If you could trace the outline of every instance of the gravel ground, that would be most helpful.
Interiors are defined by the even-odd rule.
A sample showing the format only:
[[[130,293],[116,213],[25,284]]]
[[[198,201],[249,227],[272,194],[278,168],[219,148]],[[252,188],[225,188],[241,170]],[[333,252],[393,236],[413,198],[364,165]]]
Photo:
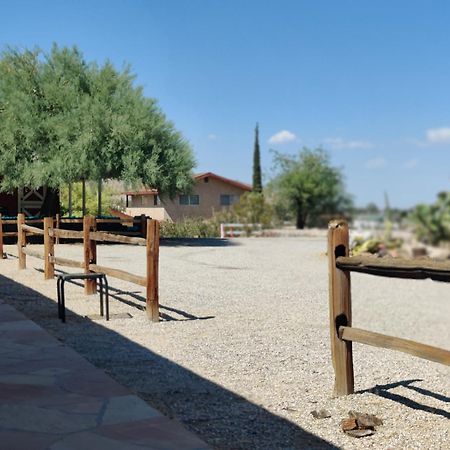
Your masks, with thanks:
[[[71,284],[66,287],[67,322],[64,326],[56,319],[56,282],[43,280],[41,261],[28,256],[28,270],[17,271],[17,259],[2,260],[1,299],[9,302],[167,415],[176,417],[213,447],[219,449],[381,448],[386,449],[450,449],[450,368],[403,354],[356,344],[354,350],[356,395],[332,398],[333,375],[329,348],[327,260],[325,255],[326,243],[324,238],[256,238],[234,240],[230,243],[185,246],[165,245],[161,247],[160,276],[160,299],[164,320],[158,324],[148,323],[143,308],[143,291],[140,287],[110,278],[114,290],[110,308],[113,314],[127,313],[133,317],[113,316],[110,322],[91,317],[98,313],[98,297],[84,297],[81,287]],[[360,327],[450,349],[450,294],[449,285],[428,281],[386,279],[355,274],[352,278],[354,325]],[[145,249],[141,247],[98,246],[98,263],[144,275]],[[375,414],[384,421],[373,436],[358,439],[347,436],[340,429],[340,421],[350,410]],[[81,259],[82,249],[79,245],[57,246],[56,255]],[[327,409],[331,418],[313,419],[311,410]],[[6,247],[13,254],[15,247]]]

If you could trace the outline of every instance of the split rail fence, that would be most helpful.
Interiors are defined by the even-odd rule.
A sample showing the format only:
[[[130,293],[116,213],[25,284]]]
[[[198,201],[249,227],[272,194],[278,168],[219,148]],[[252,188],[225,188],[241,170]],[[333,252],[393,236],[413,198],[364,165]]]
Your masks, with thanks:
[[[91,216],[84,216],[83,221],[83,230],[79,231],[63,229],[55,227],[55,221],[51,216],[32,223],[43,223],[43,229],[26,223],[24,214],[19,214],[17,218],[17,240],[19,269],[26,269],[26,256],[38,257],[44,261],[44,279],[50,279],[54,278],[55,265],[84,269],[84,273],[101,273],[142,286],[146,288],[146,307],[148,318],[154,322],[159,322],[158,275],[160,229],[158,220],[146,219],[145,238],[120,235],[102,231],[97,231],[97,225],[101,220]],[[103,266],[97,264],[97,242],[112,242],[142,246],[146,247],[146,276],[139,276],[119,269]],[[55,243],[59,239],[74,239],[83,241],[83,261],[79,261],[55,256]],[[44,251],[42,252],[27,247],[27,239],[28,235],[42,235],[44,242]],[[96,293],[96,280],[85,280],[85,294],[91,295]],[[2,242],[1,230],[0,232],[0,242]]]
[[[429,279],[445,282],[450,282],[450,263],[430,260],[391,258],[387,259],[361,256],[349,257],[349,231],[346,221],[330,221],[328,235],[329,290],[330,326],[332,358],[335,374],[335,394],[339,396],[354,393],[354,380],[352,342],[356,342],[383,348],[400,351],[418,357],[450,366],[450,351],[404,339],[385,335],[353,327],[352,322],[351,293],[351,283],[350,272],[357,272],[379,276],[412,279]]]

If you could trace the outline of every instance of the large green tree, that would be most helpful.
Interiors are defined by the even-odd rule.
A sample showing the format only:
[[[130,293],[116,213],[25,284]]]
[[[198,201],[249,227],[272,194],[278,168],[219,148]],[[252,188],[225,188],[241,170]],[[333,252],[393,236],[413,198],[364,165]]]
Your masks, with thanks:
[[[9,191],[21,186],[36,187],[44,185],[54,188],[79,180],[121,179],[131,184],[144,184],[158,189],[163,193],[173,195],[178,191],[188,189],[192,181],[191,172],[194,166],[193,154],[187,142],[166,118],[155,100],[144,96],[142,88],[135,86],[134,77],[128,68],[118,71],[109,61],[101,65],[86,62],[78,48],[61,48],[55,45],[48,54],[38,50],[26,50],[22,52],[7,48],[0,56],[0,190]]]
[[[342,172],[337,168],[332,166],[328,154],[322,149],[312,149],[304,148],[296,155],[288,155],[275,152],[274,159],[276,174],[271,182],[270,190],[273,196],[273,200],[284,211],[291,212],[295,220],[297,228],[301,229],[310,224],[321,215],[342,213],[351,205],[351,199],[345,192]]]

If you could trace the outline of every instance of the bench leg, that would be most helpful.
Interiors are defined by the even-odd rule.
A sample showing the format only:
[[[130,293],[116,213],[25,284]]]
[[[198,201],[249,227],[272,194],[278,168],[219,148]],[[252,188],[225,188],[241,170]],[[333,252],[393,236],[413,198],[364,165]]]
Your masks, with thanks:
[[[98,282],[100,294],[100,314],[103,318],[104,314],[104,310],[103,297],[103,280],[102,278],[98,278]]]
[[[61,319],[64,324],[66,322],[65,313],[65,291],[64,286],[65,282],[63,279],[61,282]]]
[[[59,277],[57,280],[57,292],[58,310],[58,318],[61,319],[61,286],[60,288],[61,283],[61,279]]]
[[[106,320],[109,321],[109,288],[106,276],[105,276],[104,280],[105,284],[106,309]]]

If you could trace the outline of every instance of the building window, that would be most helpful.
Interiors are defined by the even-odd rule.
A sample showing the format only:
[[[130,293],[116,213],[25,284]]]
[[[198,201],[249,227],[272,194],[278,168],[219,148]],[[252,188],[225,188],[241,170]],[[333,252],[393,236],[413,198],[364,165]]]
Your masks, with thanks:
[[[233,195],[224,194],[220,195],[220,205],[223,206],[230,206],[238,202],[239,198],[239,196],[237,195]]]
[[[180,195],[179,198],[179,204],[182,205],[199,205],[199,195]]]

